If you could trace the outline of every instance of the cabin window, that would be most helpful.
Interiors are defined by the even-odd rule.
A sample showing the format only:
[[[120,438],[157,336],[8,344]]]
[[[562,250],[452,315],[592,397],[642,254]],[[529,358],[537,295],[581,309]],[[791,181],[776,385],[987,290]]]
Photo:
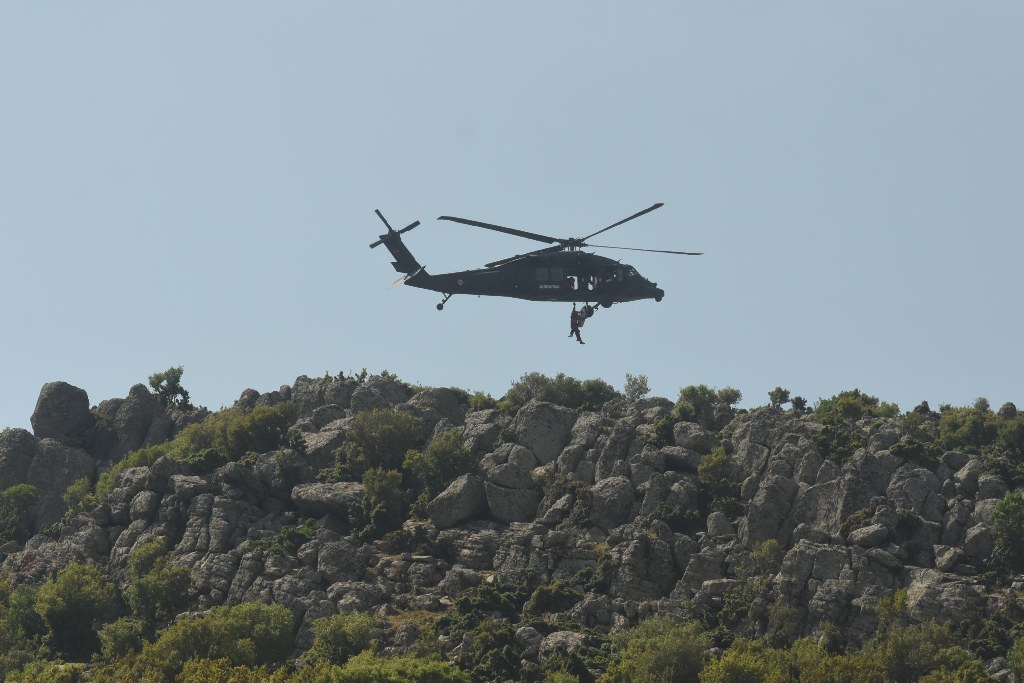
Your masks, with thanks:
[[[544,283],[548,282],[548,268],[537,268],[535,271],[535,278],[537,282]]]
[[[550,267],[549,270],[549,282],[562,282],[565,278],[565,272],[564,268],[560,267]]]

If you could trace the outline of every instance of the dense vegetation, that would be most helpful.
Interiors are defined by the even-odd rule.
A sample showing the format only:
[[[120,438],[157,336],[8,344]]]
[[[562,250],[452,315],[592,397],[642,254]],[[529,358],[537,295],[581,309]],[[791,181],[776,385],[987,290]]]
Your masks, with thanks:
[[[738,582],[724,593],[721,609],[674,620],[659,616],[620,633],[573,623],[564,612],[589,592],[608,584],[606,556],[598,549],[598,569],[544,584],[529,574],[516,583],[488,582],[462,593],[444,613],[339,614],[313,622],[313,645],[303,652],[293,651],[297,622],[285,607],[254,602],[189,613],[189,571],[173,563],[169,545],[157,538],[134,548],[117,583],[94,565],[73,561],[38,587],[0,579],[0,676],[9,681],[112,681],[332,683],[346,681],[485,681],[510,679],[541,683],[650,681],[864,683],[887,681],[971,682],[988,680],[983,661],[1005,656],[1016,675],[1024,677],[1024,608],[1012,600],[1001,614],[983,614],[961,624],[915,623],[907,615],[905,590],[881,600],[878,631],[855,646],[844,646],[829,624],[817,638],[798,637],[795,611],[783,603],[765,603],[770,578],[778,571],[785,552],[775,540],[757,545],[736,571]],[[891,449],[912,460],[930,461],[951,450],[980,455],[986,471],[1001,474],[1012,486],[992,513],[993,553],[985,569],[996,583],[1007,573],[1024,571],[1024,494],[1015,488],[1024,484],[1024,416],[1008,403],[995,412],[983,398],[968,407],[943,406],[935,413],[925,402],[908,412],[854,388],[808,406],[806,400],[778,386],[768,394],[768,407],[821,425],[817,444],[823,456],[841,463],[866,444],[866,424],[897,419],[907,435]],[[345,441],[319,476],[321,481],[361,481],[365,494],[349,511],[353,534],[401,552],[417,551],[422,540],[411,535],[404,522],[425,519],[426,504],[458,477],[478,466],[457,429],[445,430],[425,441],[414,415],[383,407],[358,413],[348,423]],[[70,517],[104,502],[125,469],[152,464],[162,457],[183,462],[197,475],[272,452],[301,451],[288,429],[295,423],[295,408],[288,401],[272,406],[225,409],[183,429],[172,441],[131,452],[96,480],[75,482],[65,494]],[[603,381],[527,373],[498,401],[483,393],[459,393],[466,407],[513,413],[533,398],[580,410],[598,410],[611,400],[639,402],[649,393],[646,377],[629,375],[622,393]],[[698,385],[683,387],[670,411],[650,424],[645,436],[654,446],[670,443],[677,422],[693,422],[715,433],[741,411],[739,390]],[[703,458],[697,470],[699,510],[659,509],[653,517],[683,531],[714,510],[734,515],[742,504],[727,450],[719,444]],[[20,484],[0,493],[0,541],[28,541],[38,491]],[[545,635],[568,629],[583,634],[581,646],[522,668],[515,633],[525,626]],[[589,486],[558,477],[547,482],[542,509],[573,492],[571,519],[588,519]],[[180,385],[181,367],[149,378],[158,399],[166,408],[190,410],[188,393]],[[261,547],[290,557],[315,533],[312,520],[283,529]],[[412,653],[385,657],[388,630],[414,620],[420,637]],[[454,657],[444,657],[438,640],[463,643]]]

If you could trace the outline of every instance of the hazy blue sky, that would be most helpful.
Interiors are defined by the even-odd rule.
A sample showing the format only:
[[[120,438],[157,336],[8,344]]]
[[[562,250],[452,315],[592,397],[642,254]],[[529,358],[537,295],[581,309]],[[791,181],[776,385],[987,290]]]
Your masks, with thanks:
[[[901,405],[1024,401],[1020,268],[1024,206],[1024,5],[1019,2],[589,2],[343,2],[4,3],[0,8],[0,426],[27,426],[41,384],[61,379],[86,389],[93,405],[174,364],[186,367],[183,382],[198,405],[229,406],[246,387],[270,391],[302,374],[387,369],[409,381],[503,394],[524,371],[602,378],[621,388],[626,373],[649,375],[654,393],[674,398],[688,383],[739,387],[746,405],[763,404],[776,384],[813,401],[855,387]],[[707,252],[695,258],[613,251],[667,291],[666,298],[602,310],[584,329],[586,347],[567,340],[568,305],[456,296],[439,314],[436,293],[387,286],[396,276],[383,249],[367,249],[383,228],[372,212],[377,207],[396,225],[424,221],[405,241],[432,273],[459,270],[537,247],[536,243],[433,219],[453,214],[560,237],[588,234],[658,201],[665,207],[603,236],[604,244]]]

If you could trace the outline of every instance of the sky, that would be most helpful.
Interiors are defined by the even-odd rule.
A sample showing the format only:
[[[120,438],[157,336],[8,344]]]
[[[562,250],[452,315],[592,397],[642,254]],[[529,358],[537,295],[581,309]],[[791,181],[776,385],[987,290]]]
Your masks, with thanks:
[[[42,384],[60,379],[86,390],[94,405],[171,366],[184,366],[182,383],[199,406],[230,406],[247,387],[269,392],[304,375],[390,371],[411,382],[501,395],[527,371],[601,379],[621,389],[627,373],[647,375],[653,394],[672,398],[691,383],[741,389],[744,406],[764,405],[776,385],[813,402],[853,387],[900,405],[1024,402],[1020,269],[1024,207],[1024,5],[1018,2],[518,2],[246,2],[3,3],[0,16],[0,427],[27,427]],[[601,236],[602,244],[704,252],[699,258],[607,250],[665,289],[666,297],[602,309],[584,328],[585,347],[567,340],[569,305],[456,296],[438,313],[436,292],[387,285],[396,277],[385,249],[367,249],[383,230],[374,208],[399,227],[420,219],[405,243],[431,273],[463,270],[538,247],[536,243],[435,218],[454,215],[559,237],[584,236],[657,202],[664,207]]]

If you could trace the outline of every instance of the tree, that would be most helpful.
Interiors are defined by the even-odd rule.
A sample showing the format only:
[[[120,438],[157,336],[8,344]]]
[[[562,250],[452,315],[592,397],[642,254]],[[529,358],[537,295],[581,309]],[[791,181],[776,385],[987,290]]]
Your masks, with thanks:
[[[192,409],[188,392],[181,386],[180,382],[184,366],[170,367],[165,371],[153,374],[149,378],[149,385],[153,390],[159,403],[166,408]]]
[[[710,644],[710,640],[695,623],[677,624],[665,618],[653,618],[643,622],[615,639],[619,656],[598,681],[602,683],[622,683],[635,681],[639,683],[682,682],[696,681],[702,667],[703,652]]]
[[[737,403],[742,400],[742,394],[740,390],[732,387],[725,387],[718,390],[717,394],[718,400],[720,404],[731,408]]]
[[[47,625],[52,644],[58,652],[80,661],[85,659],[99,647],[99,641],[93,627],[94,622],[112,611],[116,598],[114,588],[93,565],[73,562],[60,571],[56,577],[40,587],[36,597],[35,609]]]
[[[993,560],[998,564],[1011,571],[1016,572],[1024,571],[1024,547],[1021,543],[1021,539],[1024,535],[1024,494],[1019,491],[1009,491],[1004,496],[995,506],[992,513],[992,532],[994,537]]]
[[[370,615],[357,613],[349,614],[342,613],[327,618],[319,619],[313,622],[314,641],[306,656],[312,662],[327,662],[332,664],[343,665],[352,657],[369,648],[373,639],[373,619]]]
[[[799,414],[803,414],[807,412],[807,400],[801,396],[793,396],[790,401],[793,412]]]
[[[166,541],[158,537],[133,550],[129,557],[127,576],[129,583],[127,598],[134,614],[146,627],[146,631],[151,637],[157,621],[168,620],[187,607],[188,601],[187,592],[191,582],[190,573],[186,568],[174,565],[170,560]]]
[[[627,372],[624,387],[624,394],[626,399],[632,402],[640,400],[646,397],[650,390],[647,376],[642,374],[635,376]]]
[[[787,404],[790,400],[790,391],[779,386],[778,386],[769,392],[770,406],[774,409],[780,409],[782,405]]]

